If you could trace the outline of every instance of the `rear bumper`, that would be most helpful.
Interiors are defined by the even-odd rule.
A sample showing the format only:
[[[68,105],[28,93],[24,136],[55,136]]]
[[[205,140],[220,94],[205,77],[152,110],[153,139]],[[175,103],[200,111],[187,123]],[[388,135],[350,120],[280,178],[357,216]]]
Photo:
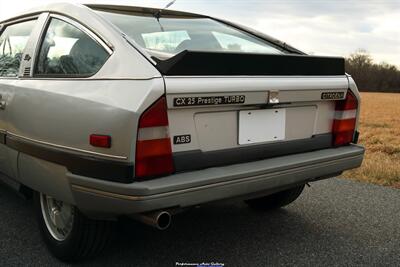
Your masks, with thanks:
[[[356,168],[361,165],[364,154],[364,148],[357,145],[351,145],[345,147],[325,149],[312,152],[302,153],[246,163],[177,174],[149,181],[137,182],[129,184],[123,184],[104,181],[76,175],[69,173],[68,176],[72,185],[73,194],[76,204],[82,211],[94,216],[130,214],[162,209],[185,207],[218,200],[242,196],[252,196],[265,194],[296,185],[321,179],[335,176],[345,170]]]

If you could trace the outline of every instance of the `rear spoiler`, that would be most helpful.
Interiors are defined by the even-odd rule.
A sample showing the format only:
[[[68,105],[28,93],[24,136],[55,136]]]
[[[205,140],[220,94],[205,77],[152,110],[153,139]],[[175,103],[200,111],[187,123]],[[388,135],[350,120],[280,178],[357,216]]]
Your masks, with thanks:
[[[302,55],[277,55],[265,54],[243,53],[192,51],[185,50],[171,58],[164,60],[153,57],[157,68],[163,75],[174,76],[228,76],[233,75],[237,76],[244,75],[254,75],[293,76],[322,76],[345,75],[345,63],[344,58],[338,57],[329,57]]]

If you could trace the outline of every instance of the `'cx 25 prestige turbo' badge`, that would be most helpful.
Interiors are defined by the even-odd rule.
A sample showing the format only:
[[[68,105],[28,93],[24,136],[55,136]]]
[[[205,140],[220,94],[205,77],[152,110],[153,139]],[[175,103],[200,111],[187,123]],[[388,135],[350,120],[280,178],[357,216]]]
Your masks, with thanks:
[[[325,92],[321,94],[321,99],[324,100],[337,100],[344,99],[345,93],[343,92]]]
[[[173,99],[173,103],[174,107],[191,106],[212,105],[216,105],[237,104],[241,104],[245,103],[245,96],[243,95],[230,95],[228,96],[216,96],[194,97],[177,97]]]

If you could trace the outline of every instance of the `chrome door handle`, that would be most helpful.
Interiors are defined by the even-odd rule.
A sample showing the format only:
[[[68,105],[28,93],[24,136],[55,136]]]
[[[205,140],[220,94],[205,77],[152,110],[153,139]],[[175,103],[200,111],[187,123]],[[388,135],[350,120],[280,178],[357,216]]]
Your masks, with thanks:
[[[4,97],[1,95],[0,96],[0,110],[4,110],[6,107],[6,100],[2,98]]]

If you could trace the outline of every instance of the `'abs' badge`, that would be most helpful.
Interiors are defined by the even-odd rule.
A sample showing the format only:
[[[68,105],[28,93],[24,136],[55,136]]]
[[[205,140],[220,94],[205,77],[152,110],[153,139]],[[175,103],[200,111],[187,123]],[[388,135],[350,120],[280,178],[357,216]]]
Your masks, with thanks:
[[[180,135],[178,136],[174,136],[173,139],[173,143],[176,145],[180,144],[184,144],[191,143],[191,135]]]

